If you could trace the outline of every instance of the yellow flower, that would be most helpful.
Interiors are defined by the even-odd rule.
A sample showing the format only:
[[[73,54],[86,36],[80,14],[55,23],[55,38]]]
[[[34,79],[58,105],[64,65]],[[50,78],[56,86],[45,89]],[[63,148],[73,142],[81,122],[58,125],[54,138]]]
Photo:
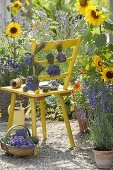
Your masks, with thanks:
[[[43,25],[42,21],[40,19],[36,20],[38,21],[38,25],[40,29]]]
[[[19,36],[21,33],[21,27],[18,23],[14,22],[10,22],[12,23],[9,23],[6,29],[6,33],[8,36],[15,37]]]
[[[105,81],[111,83],[113,83],[113,68],[109,67],[108,67],[104,69],[102,73],[101,71],[102,76],[100,77]]]
[[[21,4],[19,0],[16,1],[12,3],[11,4],[11,8],[12,10],[17,12],[20,11],[20,10],[22,6],[22,2]]]
[[[97,71],[102,71],[104,67],[104,66],[103,62],[101,58],[97,56],[95,56],[93,60],[92,66],[96,68]]]
[[[90,0],[77,0],[77,11],[79,11],[79,13],[85,15],[86,9],[90,4],[91,6],[91,4]]]
[[[25,2],[28,7],[30,5],[29,0],[26,0]]]
[[[37,42],[36,39],[30,39],[32,51],[32,53],[34,53],[37,46]]]
[[[104,22],[105,16],[104,16],[102,11],[97,10],[95,6],[89,6],[86,10],[86,14],[85,15],[86,19],[90,24],[95,25],[100,25]]]

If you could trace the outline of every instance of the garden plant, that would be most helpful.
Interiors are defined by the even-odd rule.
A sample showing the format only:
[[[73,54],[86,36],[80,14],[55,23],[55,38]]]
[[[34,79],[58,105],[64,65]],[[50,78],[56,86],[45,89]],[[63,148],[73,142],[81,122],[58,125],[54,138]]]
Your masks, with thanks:
[[[79,35],[82,37],[80,50],[75,63],[71,80],[71,84],[73,87],[73,91],[71,95],[65,98],[66,109],[67,109],[69,118],[73,118],[74,113],[79,114],[81,121],[86,121],[89,131],[88,130],[91,143],[93,149],[99,151],[113,151],[113,103],[112,105],[113,97],[113,68],[112,64],[113,60],[113,42],[110,41],[110,37],[113,33],[113,23],[110,19],[110,15],[113,15],[109,10],[109,7],[107,1],[103,7],[103,1],[98,2],[91,0],[78,0],[62,1],[58,0],[54,1],[38,0],[33,0],[32,3],[28,0],[22,1],[16,0],[9,4],[8,9],[11,13],[11,17],[9,21],[4,23],[4,25],[0,24],[0,29],[2,33],[0,40],[0,86],[6,86],[10,84],[12,79],[14,79],[18,77],[22,79],[25,84],[22,91],[26,92],[29,90],[36,91],[39,85],[39,80],[36,79],[35,72],[41,73],[45,69],[39,64],[37,69],[33,60],[35,55],[40,53],[40,51],[45,45],[45,41],[56,40],[62,40],[74,38]],[[56,57],[56,53],[45,55],[45,51],[40,54],[44,57],[49,61],[49,66],[46,72],[51,76],[60,75],[61,68],[64,72],[68,66],[66,62],[67,56],[70,56],[70,51],[62,51],[61,45],[57,50],[58,55]],[[46,98],[46,102],[47,118],[63,120],[61,109],[55,96],[54,95]],[[55,55],[58,62],[65,62],[62,68],[54,64],[54,57]],[[5,17],[1,14],[1,21],[3,21]],[[37,49],[36,47],[36,43],[41,44]],[[62,79],[56,83],[62,84]],[[110,165],[104,164],[107,169]],[[47,92],[48,88],[44,88],[45,92]],[[37,112],[39,108],[39,104],[37,104]],[[101,163],[98,167],[103,167]],[[30,12],[27,11],[30,6]]]

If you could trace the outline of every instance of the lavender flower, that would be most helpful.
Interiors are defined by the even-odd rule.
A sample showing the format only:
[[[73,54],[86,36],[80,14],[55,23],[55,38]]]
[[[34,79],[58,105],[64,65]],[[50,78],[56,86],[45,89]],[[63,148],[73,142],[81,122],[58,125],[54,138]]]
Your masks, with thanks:
[[[52,76],[56,76],[60,75],[60,70],[59,66],[52,64],[54,65],[50,65],[47,70],[48,75]]]
[[[24,59],[24,64],[29,66],[32,67],[33,65],[33,59],[31,55],[32,54],[25,54]]]
[[[19,63],[13,62],[11,68],[12,71],[16,73],[19,73],[21,70],[21,64]]]
[[[7,63],[11,68],[13,64],[13,61],[11,57],[8,57]]]
[[[96,114],[111,113],[113,112],[113,108],[112,104],[113,96],[112,88],[106,84],[98,84],[94,85],[88,85],[90,86],[86,85],[88,86],[87,90],[84,90],[84,94],[86,99],[89,103],[93,110],[94,110]]]
[[[0,62],[0,66],[1,66],[5,63],[4,62],[2,59]]]
[[[56,56],[57,61],[62,63],[66,61],[67,58],[65,54],[61,52],[62,53],[58,53],[57,58]]]
[[[38,89],[39,85],[39,80],[35,77],[37,76],[28,76],[26,80],[26,88],[28,88],[30,90],[34,91]],[[25,86],[24,89],[22,90],[25,90]]]

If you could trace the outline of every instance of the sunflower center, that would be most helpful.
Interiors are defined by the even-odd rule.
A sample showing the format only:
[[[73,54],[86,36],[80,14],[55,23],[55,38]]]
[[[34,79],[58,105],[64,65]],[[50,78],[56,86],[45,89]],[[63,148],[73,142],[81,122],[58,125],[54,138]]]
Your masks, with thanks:
[[[15,4],[14,7],[17,8],[20,6],[17,4]]]
[[[106,77],[110,79],[112,79],[113,77],[113,72],[112,71],[108,71],[106,74]]]
[[[79,0],[81,6],[86,7],[88,5],[87,2],[89,0]]]
[[[101,66],[102,65],[101,62],[98,62],[98,66]]]
[[[98,19],[99,17],[99,15],[97,15],[96,11],[92,10],[91,15],[94,17],[92,18]]]
[[[13,27],[10,29],[10,32],[14,34],[15,33],[17,32],[17,28]]]

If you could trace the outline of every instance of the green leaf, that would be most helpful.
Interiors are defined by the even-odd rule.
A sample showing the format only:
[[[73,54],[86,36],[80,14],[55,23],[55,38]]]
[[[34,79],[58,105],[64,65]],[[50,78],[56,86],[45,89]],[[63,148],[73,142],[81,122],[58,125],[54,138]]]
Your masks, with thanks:
[[[113,44],[111,42],[108,46],[109,50],[113,52]]]
[[[86,49],[86,55],[90,56],[89,57],[93,55],[95,52],[97,48],[96,47],[94,44],[89,44],[87,48]]]
[[[105,34],[101,34],[99,35],[95,34],[97,35],[94,37],[95,44],[97,48],[99,48],[107,45],[106,44],[107,39]]]
[[[91,32],[87,32],[85,33],[84,34],[84,38],[83,39],[84,43],[89,42],[91,40],[92,34]]]
[[[57,27],[53,25],[52,25],[48,28],[52,29],[56,29]]]
[[[105,21],[103,26],[105,26],[103,27],[107,30],[113,31],[113,23],[112,23]]]

